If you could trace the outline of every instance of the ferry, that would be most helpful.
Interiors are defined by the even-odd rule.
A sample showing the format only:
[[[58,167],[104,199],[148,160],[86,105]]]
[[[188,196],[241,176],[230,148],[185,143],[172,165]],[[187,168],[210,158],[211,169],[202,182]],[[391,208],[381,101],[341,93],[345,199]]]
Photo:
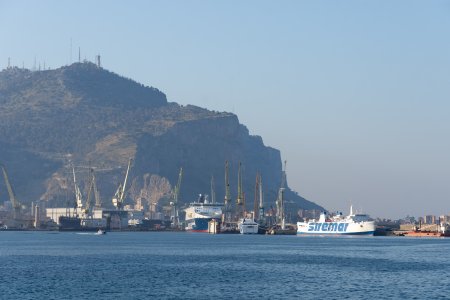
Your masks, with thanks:
[[[306,222],[297,222],[297,234],[300,235],[373,235],[375,231],[375,222],[370,220],[369,216],[365,214],[354,214],[351,206],[349,216],[343,216],[341,212],[333,216],[329,216],[326,212],[322,212],[318,220],[309,220]]]
[[[185,209],[186,215],[185,222],[186,220],[186,231],[197,232],[208,232],[208,224],[211,220],[216,219],[219,223],[222,217],[222,212],[223,204],[219,203],[210,203],[207,196],[200,194],[197,202],[190,203],[189,207]]]

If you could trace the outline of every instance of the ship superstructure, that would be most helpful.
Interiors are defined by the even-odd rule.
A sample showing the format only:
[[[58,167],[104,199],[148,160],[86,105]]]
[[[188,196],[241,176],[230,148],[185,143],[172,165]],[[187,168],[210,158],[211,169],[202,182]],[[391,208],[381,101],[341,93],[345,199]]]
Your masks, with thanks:
[[[225,206],[221,203],[213,203],[209,202],[207,195],[199,195],[197,202],[190,203],[189,207],[185,209],[186,215],[186,230],[196,232],[208,232],[208,222],[215,219],[220,222],[222,215],[222,208]]]

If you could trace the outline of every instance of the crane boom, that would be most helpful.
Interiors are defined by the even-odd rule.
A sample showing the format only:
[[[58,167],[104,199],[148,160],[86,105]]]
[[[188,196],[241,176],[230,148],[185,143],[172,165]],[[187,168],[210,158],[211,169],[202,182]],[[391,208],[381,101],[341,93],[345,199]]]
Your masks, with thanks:
[[[237,195],[238,217],[246,218],[245,217],[245,200],[242,187],[242,173],[241,168],[242,164],[243,163],[239,162],[238,175],[238,197]]]
[[[228,161],[226,161],[225,166],[225,190],[226,188],[225,197],[225,204],[228,204],[231,199],[230,192],[229,175],[229,166]]]
[[[263,191],[262,184],[262,177],[260,173],[259,175],[259,218],[260,224],[263,224],[265,220],[264,209]]]
[[[82,195],[80,190],[77,184],[76,177],[75,173],[74,166],[72,166],[73,172],[74,185],[76,200],[76,207],[80,209],[84,208],[83,207]]]
[[[122,200],[121,198],[122,202],[125,194],[125,190],[128,178],[130,168],[132,160],[133,159],[129,159],[128,165],[125,178],[124,183],[122,189]]]
[[[178,205],[180,190],[182,181],[183,173],[183,169],[181,166],[179,173],[177,184],[174,189],[173,194],[173,205],[172,226],[176,228],[179,224],[179,218]]]
[[[132,161],[132,158],[129,159],[129,160],[127,169],[123,185],[121,184],[119,184],[119,186],[112,200],[113,204],[117,209],[121,209],[123,205],[123,203],[125,196],[125,191],[129,173]]]
[[[284,195],[286,180],[286,166],[287,162],[285,160],[284,165],[284,170],[282,170],[282,174],[281,183],[278,195],[278,198],[276,202],[277,206],[277,222],[280,223],[283,230],[285,229],[285,206]]]
[[[96,182],[95,174],[93,171],[93,175],[92,179],[94,192],[95,204],[95,208],[101,208],[101,201],[100,194],[98,190]]]
[[[179,173],[178,179],[176,187],[175,200],[178,205],[178,203],[179,197],[182,180],[183,174],[183,169],[181,166]]]
[[[238,175],[238,192],[237,203],[238,205],[242,205],[243,201],[242,200],[242,186],[241,169],[241,162],[239,162]]]
[[[258,220],[258,199],[259,181],[259,173],[256,174],[255,190],[254,201],[253,214],[253,218],[255,221]]]
[[[93,189],[93,173],[94,171],[91,167],[90,172],[90,181],[89,185],[88,192],[86,200],[86,213],[89,213],[91,206],[91,193]]]
[[[2,170],[5,182],[10,199],[11,203],[13,207],[13,216],[15,220],[19,215],[20,213],[21,206],[20,202],[16,199],[15,193],[9,179],[6,169],[4,165],[1,165]]]

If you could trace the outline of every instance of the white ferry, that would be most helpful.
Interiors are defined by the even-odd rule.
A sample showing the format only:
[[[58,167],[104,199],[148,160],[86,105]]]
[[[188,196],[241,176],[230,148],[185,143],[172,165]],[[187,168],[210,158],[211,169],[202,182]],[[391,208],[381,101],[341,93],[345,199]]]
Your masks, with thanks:
[[[185,209],[186,215],[185,222],[186,220],[186,230],[196,232],[208,232],[208,222],[215,218],[218,221],[220,221],[222,217],[222,210],[223,204],[219,203],[209,203],[207,196],[199,195],[198,202],[190,203],[189,207]]]
[[[375,230],[375,222],[370,220],[368,215],[364,214],[354,214],[351,206],[349,215],[344,217],[341,213],[334,216],[328,216],[326,212],[324,212],[320,215],[319,220],[309,220],[306,222],[297,222],[297,234],[300,235],[373,235]]]
[[[246,218],[244,218],[239,221],[238,226],[239,232],[242,234],[258,234],[259,224],[252,219]]]

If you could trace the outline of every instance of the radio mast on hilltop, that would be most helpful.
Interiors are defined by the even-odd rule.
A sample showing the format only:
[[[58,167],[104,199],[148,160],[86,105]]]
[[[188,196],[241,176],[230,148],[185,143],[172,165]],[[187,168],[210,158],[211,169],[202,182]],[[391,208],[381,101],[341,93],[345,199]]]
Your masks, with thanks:
[[[101,68],[101,61],[99,53],[95,58],[96,58],[96,64],[98,68]]]

